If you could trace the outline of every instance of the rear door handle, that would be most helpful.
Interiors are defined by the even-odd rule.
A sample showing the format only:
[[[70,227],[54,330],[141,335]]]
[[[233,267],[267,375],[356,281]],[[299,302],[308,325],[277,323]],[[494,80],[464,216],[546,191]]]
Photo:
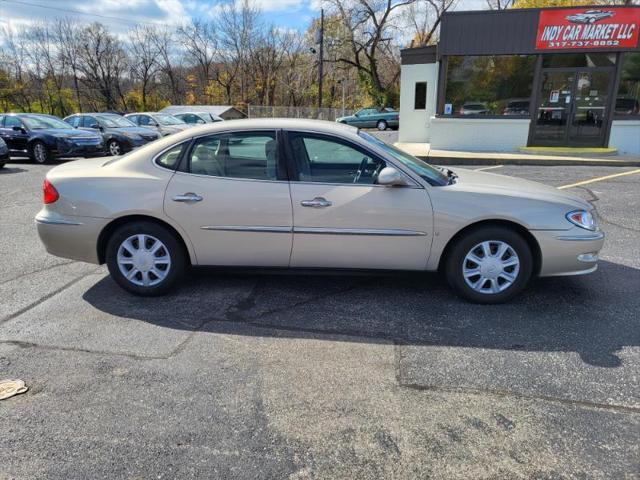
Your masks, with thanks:
[[[203,200],[203,197],[191,192],[182,195],[178,195],[173,197],[172,200],[176,202],[188,203],[192,203],[199,202]]]
[[[304,207],[320,208],[324,208],[328,207],[332,205],[332,202],[325,199],[325,198],[321,197],[317,197],[312,200],[304,200],[299,203]]]

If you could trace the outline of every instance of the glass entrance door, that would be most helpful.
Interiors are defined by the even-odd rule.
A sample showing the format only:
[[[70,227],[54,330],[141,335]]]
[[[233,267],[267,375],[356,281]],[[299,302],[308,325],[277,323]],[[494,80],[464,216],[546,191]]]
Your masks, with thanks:
[[[570,146],[599,147],[604,146],[607,125],[608,105],[611,85],[614,73],[613,69],[581,69],[550,69],[542,71],[537,107],[532,128],[531,146]]]

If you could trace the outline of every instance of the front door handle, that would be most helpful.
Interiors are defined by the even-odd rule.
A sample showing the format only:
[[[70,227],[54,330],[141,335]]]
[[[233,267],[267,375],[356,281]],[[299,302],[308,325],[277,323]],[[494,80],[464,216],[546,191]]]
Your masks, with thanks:
[[[332,205],[332,202],[325,199],[325,198],[321,197],[317,197],[312,200],[304,200],[299,203],[304,207],[320,208],[324,208],[328,207]]]
[[[203,200],[203,197],[191,192],[182,195],[178,195],[173,197],[172,200],[176,202],[188,203],[192,203],[199,202]]]

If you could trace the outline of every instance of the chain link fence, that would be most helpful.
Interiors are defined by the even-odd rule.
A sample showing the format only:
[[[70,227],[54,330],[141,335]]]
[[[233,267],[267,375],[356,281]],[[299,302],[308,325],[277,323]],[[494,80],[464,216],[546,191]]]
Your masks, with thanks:
[[[308,107],[276,106],[260,106],[248,105],[248,118],[295,118],[316,119],[334,121],[341,116],[352,115],[354,111],[349,109],[326,108]]]

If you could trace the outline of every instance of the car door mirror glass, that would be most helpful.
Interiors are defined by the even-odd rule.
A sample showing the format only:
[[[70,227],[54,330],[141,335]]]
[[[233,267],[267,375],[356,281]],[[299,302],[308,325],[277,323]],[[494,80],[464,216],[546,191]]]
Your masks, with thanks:
[[[379,185],[392,186],[403,186],[407,185],[407,182],[403,175],[395,168],[391,167],[384,167],[378,175],[377,182]]]
[[[21,132],[24,131],[23,127],[18,126],[14,126],[11,128],[15,131]]]

